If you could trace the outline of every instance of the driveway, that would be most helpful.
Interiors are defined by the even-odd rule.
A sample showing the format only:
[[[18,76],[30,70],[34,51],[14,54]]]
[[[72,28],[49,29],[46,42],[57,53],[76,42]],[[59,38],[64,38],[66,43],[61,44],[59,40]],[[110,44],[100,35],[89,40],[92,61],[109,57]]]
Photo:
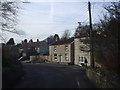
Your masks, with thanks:
[[[21,81],[13,88],[94,88],[93,84],[89,81],[85,73],[85,69],[78,66],[70,66],[66,65],[56,64],[40,63],[42,64],[25,64],[23,65],[25,72],[25,74]]]

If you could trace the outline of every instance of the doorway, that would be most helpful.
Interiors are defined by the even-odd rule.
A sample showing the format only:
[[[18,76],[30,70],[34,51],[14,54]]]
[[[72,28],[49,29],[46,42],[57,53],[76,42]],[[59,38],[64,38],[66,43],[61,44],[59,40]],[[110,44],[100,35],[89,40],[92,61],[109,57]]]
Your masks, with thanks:
[[[59,58],[60,58],[60,62],[62,62],[62,55],[60,55]]]

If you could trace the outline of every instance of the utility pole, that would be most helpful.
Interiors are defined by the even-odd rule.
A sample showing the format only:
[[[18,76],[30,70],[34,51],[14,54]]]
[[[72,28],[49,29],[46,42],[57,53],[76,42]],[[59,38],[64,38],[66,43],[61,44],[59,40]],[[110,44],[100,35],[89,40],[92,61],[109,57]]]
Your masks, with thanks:
[[[93,69],[94,67],[94,56],[93,43],[93,38],[92,27],[92,23],[91,10],[91,4],[89,0],[88,5],[89,14],[89,18],[90,30],[90,65]]]

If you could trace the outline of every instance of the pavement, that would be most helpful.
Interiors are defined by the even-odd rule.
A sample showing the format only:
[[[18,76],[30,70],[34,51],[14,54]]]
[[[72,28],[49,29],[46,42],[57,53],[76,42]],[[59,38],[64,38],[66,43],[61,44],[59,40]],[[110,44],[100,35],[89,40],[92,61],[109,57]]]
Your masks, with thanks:
[[[27,64],[23,64],[23,66],[25,73],[23,77],[20,81],[14,88],[94,88],[95,86],[91,83],[87,77],[85,72],[85,68],[79,67],[81,66],[69,65],[55,64],[51,63],[47,63],[33,64],[25,63]]]

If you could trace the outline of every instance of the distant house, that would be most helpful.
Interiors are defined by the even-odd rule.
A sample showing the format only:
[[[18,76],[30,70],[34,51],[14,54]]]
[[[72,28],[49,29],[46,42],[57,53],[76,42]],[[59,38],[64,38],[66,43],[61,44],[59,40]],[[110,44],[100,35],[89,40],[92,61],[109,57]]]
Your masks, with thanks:
[[[74,59],[72,55],[74,54],[73,48],[73,44],[74,38],[71,38],[67,40],[61,40],[54,43],[49,46],[49,57],[50,61],[57,62],[64,62],[68,63],[72,62],[73,58]]]
[[[56,33],[54,36],[49,37],[42,41],[41,40],[40,49],[40,55],[48,55],[49,53],[49,46],[50,44],[56,42],[54,41],[59,41],[59,37]]]
[[[53,62],[60,62],[67,63],[78,64],[82,65],[80,64],[85,64],[86,60],[87,62],[88,67],[90,64],[90,55],[89,44],[85,43],[84,43],[87,39],[86,40],[86,36],[82,35],[77,35],[79,36],[75,37],[65,40],[61,40],[54,43],[49,46],[49,60]]]
[[[38,41],[36,42],[22,43],[19,47],[19,52],[22,53],[22,56],[29,56],[33,54],[34,56],[34,54],[38,54],[40,51],[40,42]]]
[[[37,42],[30,41],[29,43],[25,42],[22,42],[21,46],[20,44],[19,47],[19,51],[21,54],[21,56],[36,56],[36,53],[38,57],[38,54],[40,58],[43,59],[47,60],[48,62],[49,58],[49,46],[51,43],[55,43],[54,42],[59,40],[59,36],[56,34],[53,36],[51,36],[42,41],[39,41],[37,38]]]

